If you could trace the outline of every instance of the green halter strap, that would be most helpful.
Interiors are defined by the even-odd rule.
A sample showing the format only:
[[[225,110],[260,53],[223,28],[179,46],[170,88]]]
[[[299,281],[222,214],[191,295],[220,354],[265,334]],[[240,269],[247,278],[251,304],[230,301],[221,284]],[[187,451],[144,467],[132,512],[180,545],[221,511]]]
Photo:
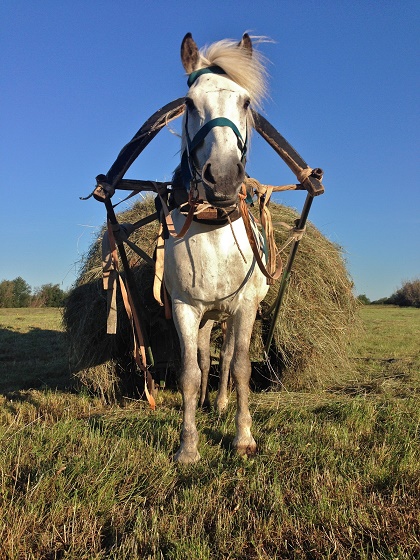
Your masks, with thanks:
[[[195,71],[190,74],[187,83],[189,87],[191,87],[198,77],[204,74],[210,73],[215,74],[221,74],[219,75],[226,74],[226,73],[221,67],[217,66],[212,66],[204,68]]]

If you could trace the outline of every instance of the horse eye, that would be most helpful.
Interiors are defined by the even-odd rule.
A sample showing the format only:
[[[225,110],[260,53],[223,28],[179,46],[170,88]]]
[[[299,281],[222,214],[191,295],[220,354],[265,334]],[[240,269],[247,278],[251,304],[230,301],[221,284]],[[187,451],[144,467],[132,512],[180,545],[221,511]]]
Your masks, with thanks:
[[[246,111],[249,107],[251,102],[250,99],[246,99],[244,103],[244,108]]]
[[[195,106],[193,100],[191,98],[187,97],[185,99],[185,104],[188,110],[191,111],[195,110]]]

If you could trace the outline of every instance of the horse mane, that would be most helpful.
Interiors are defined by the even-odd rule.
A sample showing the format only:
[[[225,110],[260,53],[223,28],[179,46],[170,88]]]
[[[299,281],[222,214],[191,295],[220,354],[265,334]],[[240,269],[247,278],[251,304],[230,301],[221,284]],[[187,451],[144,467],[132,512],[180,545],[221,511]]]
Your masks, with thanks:
[[[226,73],[229,78],[248,91],[253,105],[260,106],[263,99],[267,94],[267,71],[265,67],[266,59],[261,53],[253,49],[251,57],[245,48],[238,48],[238,42],[229,39],[225,39],[200,49],[200,59],[198,69],[215,65],[221,67]],[[264,37],[251,37],[256,43],[264,41]]]

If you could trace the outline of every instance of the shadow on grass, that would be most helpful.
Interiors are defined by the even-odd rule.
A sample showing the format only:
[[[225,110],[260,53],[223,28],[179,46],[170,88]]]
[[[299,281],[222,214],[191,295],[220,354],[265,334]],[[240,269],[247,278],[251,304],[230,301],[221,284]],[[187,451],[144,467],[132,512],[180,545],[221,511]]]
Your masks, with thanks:
[[[46,330],[32,326],[28,332],[20,332],[6,328],[0,328],[0,393],[5,394],[22,390],[46,388],[63,390],[67,389],[71,390],[74,386],[74,381],[69,368],[65,333],[55,330]]]
[[[201,431],[203,435],[215,445],[217,445],[228,455],[236,455],[236,450],[233,448],[234,434],[225,434],[220,430],[215,427],[204,427]]]

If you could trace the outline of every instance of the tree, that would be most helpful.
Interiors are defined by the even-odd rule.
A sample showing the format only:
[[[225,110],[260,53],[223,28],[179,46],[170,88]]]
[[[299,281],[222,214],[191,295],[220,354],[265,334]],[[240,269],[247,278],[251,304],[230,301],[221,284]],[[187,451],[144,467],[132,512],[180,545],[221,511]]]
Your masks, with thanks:
[[[400,289],[395,292],[388,300],[389,303],[401,306],[409,306],[416,307],[420,308],[420,277],[411,281],[405,282]]]
[[[13,303],[14,299],[13,293],[14,285],[13,281],[8,280],[4,280],[0,282],[0,308],[7,308],[14,307]]]
[[[66,297],[66,293],[62,290],[60,288],[58,284],[53,285],[52,283],[43,285],[35,291],[32,304],[35,307],[58,307],[62,306]]]
[[[30,301],[31,297],[31,288],[27,282],[21,277],[18,277],[12,281],[13,285],[13,303],[12,307],[25,307],[29,306]]]
[[[365,294],[362,294],[357,297],[357,298],[360,303],[364,305],[367,305],[371,303],[369,299]]]
[[[372,301],[371,304],[378,305],[385,305],[390,303],[389,300],[390,299],[386,297],[376,300]]]

